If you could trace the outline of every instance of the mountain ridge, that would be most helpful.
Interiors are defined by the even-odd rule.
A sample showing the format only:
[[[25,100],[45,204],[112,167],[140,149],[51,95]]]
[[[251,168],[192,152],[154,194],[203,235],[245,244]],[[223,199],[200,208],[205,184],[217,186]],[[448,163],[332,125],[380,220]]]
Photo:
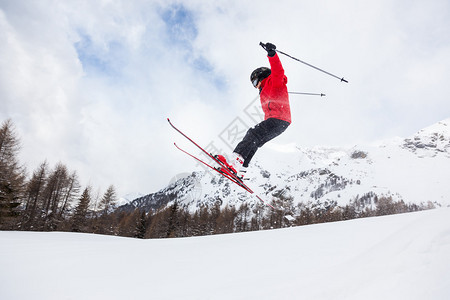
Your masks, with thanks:
[[[404,138],[395,138],[367,145],[359,145],[351,147],[332,147],[318,146],[310,148],[300,147],[294,144],[282,145],[271,142],[260,149],[253,161],[248,173],[249,178],[248,185],[267,201],[276,200],[289,201],[294,205],[302,204],[327,206],[332,203],[342,206],[358,199],[365,198],[368,205],[375,205],[376,199],[382,197],[389,197],[396,201],[426,205],[429,201],[435,205],[450,205],[450,188],[445,183],[445,178],[450,178],[450,117],[425,128],[410,137]],[[185,174],[161,190],[136,199],[120,208],[127,211],[136,209],[153,210],[169,205],[175,201],[193,212],[201,207],[214,205],[238,207],[244,203],[254,207],[262,203],[240,188],[219,175],[204,171],[197,171],[190,174]]]

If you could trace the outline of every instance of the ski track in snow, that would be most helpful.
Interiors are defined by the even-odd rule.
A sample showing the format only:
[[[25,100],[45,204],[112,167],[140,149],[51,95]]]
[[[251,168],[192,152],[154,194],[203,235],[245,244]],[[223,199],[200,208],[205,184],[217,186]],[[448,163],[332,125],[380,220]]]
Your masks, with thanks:
[[[196,299],[450,299],[450,208],[441,208],[428,211],[274,230],[203,237],[151,240],[143,240],[86,234],[66,233],[0,232],[0,299],[16,300],[21,299]]]

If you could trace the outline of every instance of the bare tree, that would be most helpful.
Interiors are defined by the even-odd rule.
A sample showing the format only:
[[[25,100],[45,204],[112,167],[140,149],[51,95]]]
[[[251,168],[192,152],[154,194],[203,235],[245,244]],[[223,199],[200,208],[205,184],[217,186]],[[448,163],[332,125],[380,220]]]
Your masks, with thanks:
[[[59,211],[59,217],[63,219],[71,207],[72,202],[74,202],[77,195],[78,195],[80,188],[80,186],[77,173],[74,171],[69,177],[66,182],[66,186],[64,196],[62,200],[62,203],[61,207]]]
[[[45,187],[46,181],[47,179],[48,165],[46,161],[41,164],[33,174],[26,187],[25,200],[26,204],[25,209],[23,215],[24,230],[39,229],[37,224],[40,218],[40,214],[42,203],[42,194]]]

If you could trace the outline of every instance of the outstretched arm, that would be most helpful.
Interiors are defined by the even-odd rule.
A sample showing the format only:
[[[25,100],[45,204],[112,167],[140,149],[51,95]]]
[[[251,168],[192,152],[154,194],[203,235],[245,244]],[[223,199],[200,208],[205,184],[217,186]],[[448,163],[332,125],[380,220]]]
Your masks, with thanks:
[[[271,67],[271,71],[272,79],[274,85],[282,85],[284,82],[284,70],[280,60],[277,53],[276,52],[274,56],[268,56],[269,62]]]

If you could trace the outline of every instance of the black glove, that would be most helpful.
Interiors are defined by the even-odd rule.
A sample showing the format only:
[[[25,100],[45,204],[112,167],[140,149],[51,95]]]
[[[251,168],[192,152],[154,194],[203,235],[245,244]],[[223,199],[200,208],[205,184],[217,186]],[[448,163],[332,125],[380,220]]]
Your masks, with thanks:
[[[270,43],[266,43],[264,47],[265,51],[266,50],[268,54],[268,56],[273,57],[275,55],[276,51],[275,52],[276,46],[274,44]]]

